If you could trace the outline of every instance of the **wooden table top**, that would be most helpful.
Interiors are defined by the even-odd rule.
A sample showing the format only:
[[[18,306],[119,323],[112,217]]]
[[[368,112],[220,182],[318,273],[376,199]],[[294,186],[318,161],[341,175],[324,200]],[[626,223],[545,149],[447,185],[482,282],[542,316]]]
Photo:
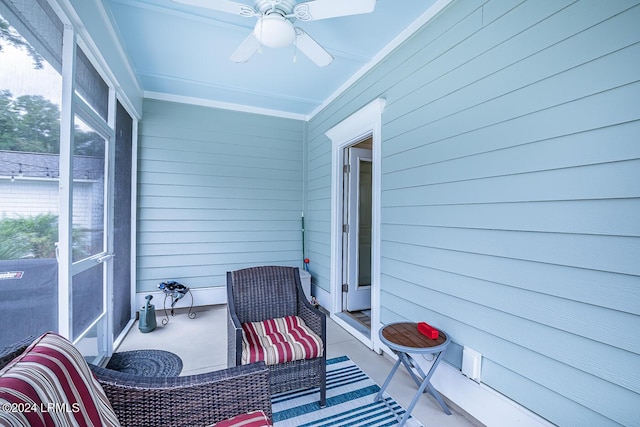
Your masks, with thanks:
[[[439,330],[439,337],[434,340],[430,339],[418,331],[417,327],[417,323],[407,322],[400,323],[394,323],[386,326],[382,329],[381,334],[384,338],[391,343],[404,347],[420,349],[425,349],[442,345],[447,340],[447,336],[443,331]]]

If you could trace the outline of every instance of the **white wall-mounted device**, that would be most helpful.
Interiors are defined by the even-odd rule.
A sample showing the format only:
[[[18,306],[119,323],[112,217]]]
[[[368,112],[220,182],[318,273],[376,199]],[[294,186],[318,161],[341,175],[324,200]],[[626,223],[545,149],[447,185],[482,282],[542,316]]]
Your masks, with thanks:
[[[463,347],[462,367],[461,372],[470,379],[476,382],[480,383],[481,373],[481,368],[482,354],[466,346]]]

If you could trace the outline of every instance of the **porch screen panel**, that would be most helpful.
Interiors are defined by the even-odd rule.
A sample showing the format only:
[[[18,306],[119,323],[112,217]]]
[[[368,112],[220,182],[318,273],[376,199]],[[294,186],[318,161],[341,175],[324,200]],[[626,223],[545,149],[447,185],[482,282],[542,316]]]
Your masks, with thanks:
[[[79,46],[76,51],[76,69],[75,80],[76,84],[75,88],[78,95],[82,98],[106,121],[108,118],[108,110],[109,88],[105,82]]]
[[[89,262],[90,257],[103,253],[105,249],[105,193],[106,177],[105,172],[107,141],[77,116],[75,122],[73,169],[73,195],[72,212],[73,222],[72,241],[73,245],[72,260],[77,264]],[[72,340],[78,339],[104,312],[104,264],[101,263],[72,276]]]
[[[0,348],[14,343],[24,337],[58,329],[58,268],[55,245],[58,240],[59,160],[59,122],[62,87],[61,66],[62,36],[63,25],[45,1],[16,1],[0,0],[0,21],[4,35],[0,40],[0,124],[0,292],[4,297],[0,302]]]
[[[0,0],[0,14],[26,39],[36,52],[46,60],[56,71],[61,72],[62,64],[62,45],[64,26],[46,0]]]
[[[75,341],[95,320],[99,318],[104,311],[103,296],[104,280],[103,282],[104,264],[97,264],[97,265],[81,273],[74,275],[72,283],[72,337]]]
[[[105,167],[107,143],[97,132],[76,116],[76,129],[74,137],[73,179],[73,231],[72,235],[73,247],[72,260],[76,262],[104,251]]]
[[[114,192],[115,196],[114,233],[114,251],[116,256],[113,260],[113,273],[114,277],[113,288],[113,315],[114,337],[118,336],[124,329],[132,316],[131,309],[131,238],[132,228],[131,224],[132,168],[132,142],[133,120],[119,102],[116,110],[115,173]]]

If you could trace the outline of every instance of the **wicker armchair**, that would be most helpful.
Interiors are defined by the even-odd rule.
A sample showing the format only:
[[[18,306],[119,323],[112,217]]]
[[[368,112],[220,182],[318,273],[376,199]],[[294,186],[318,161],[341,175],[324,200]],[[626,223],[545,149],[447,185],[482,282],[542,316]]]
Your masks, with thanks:
[[[277,266],[262,266],[227,272],[228,314],[228,363],[229,367],[241,365],[242,351],[242,323],[255,322],[287,316],[296,315],[303,319],[307,326],[315,332],[326,344],[326,316],[307,301],[302,288],[298,268]],[[320,387],[320,407],[326,406],[326,347],[321,357],[282,363],[267,366],[271,370],[270,380],[272,393],[302,388]]]
[[[271,419],[272,411],[270,396],[269,371],[264,362],[250,365],[195,375],[163,378],[137,376],[90,365],[91,369],[104,390],[121,424],[128,427],[145,426],[169,426],[184,427],[209,425],[246,412],[261,410]],[[0,350],[0,369],[22,353],[33,340],[28,338],[16,345]]]

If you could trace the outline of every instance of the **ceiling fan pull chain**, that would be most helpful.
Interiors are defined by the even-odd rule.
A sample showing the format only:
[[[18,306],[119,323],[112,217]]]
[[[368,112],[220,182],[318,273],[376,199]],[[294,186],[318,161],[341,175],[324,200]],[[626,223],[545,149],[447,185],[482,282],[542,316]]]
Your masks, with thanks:
[[[293,47],[294,45],[294,50],[293,61],[291,62],[296,63],[297,61],[297,39],[298,33],[296,28],[296,37],[294,40]]]
[[[261,25],[260,28],[260,36],[259,38],[260,42],[259,46],[258,51],[259,54],[263,54],[262,44],[261,40],[263,39],[263,31],[264,25]],[[262,13],[259,19],[260,20],[262,20],[263,19],[265,15],[263,14]]]

